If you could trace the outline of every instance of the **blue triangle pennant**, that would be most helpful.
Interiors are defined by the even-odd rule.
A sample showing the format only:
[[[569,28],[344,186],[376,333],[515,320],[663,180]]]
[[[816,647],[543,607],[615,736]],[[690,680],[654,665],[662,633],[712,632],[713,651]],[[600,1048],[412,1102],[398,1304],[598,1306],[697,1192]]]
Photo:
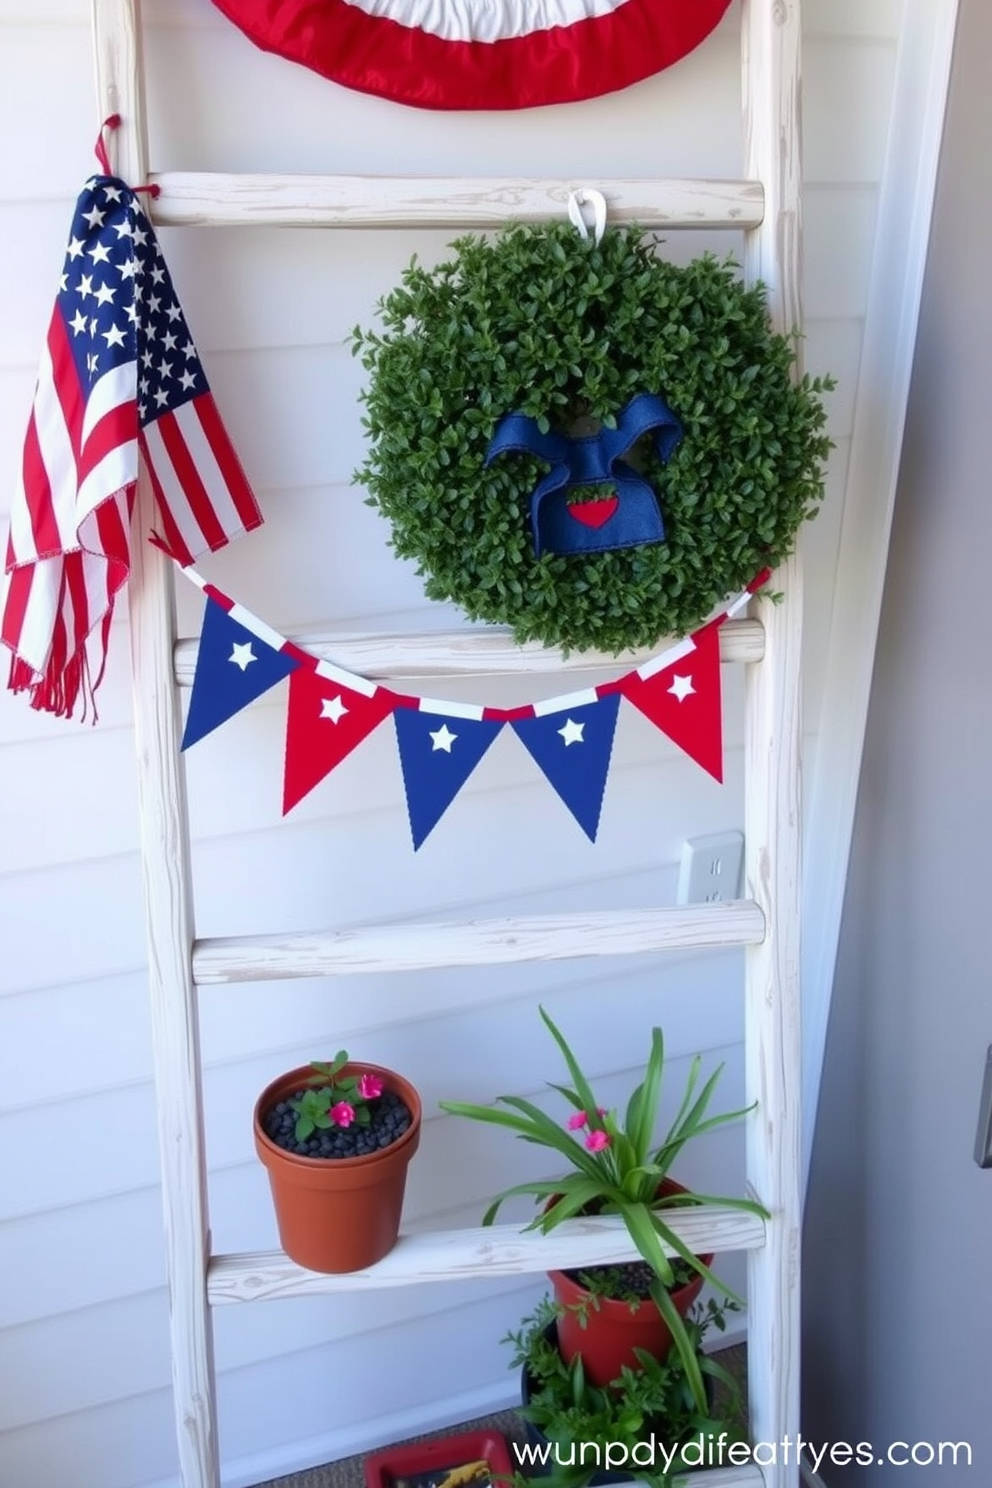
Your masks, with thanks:
[[[295,658],[272,647],[238,622],[217,602],[208,597],[205,609],[191,698],[181,748],[185,750],[226,721],[301,665]]]
[[[502,722],[444,715],[411,708],[397,708],[394,715],[401,766],[414,847],[418,849],[451,803],[502,728]]]
[[[596,839],[620,701],[620,693],[611,693],[594,701],[536,716],[512,720],[512,726],[548,780],[591,840]]]

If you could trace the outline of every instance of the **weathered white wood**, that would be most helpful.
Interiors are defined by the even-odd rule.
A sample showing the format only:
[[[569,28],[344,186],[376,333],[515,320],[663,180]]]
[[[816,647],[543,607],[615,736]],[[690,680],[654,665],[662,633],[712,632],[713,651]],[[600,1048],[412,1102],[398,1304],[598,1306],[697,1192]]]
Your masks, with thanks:
[[[570,192],[590,184],[586,181],[479,178],[416,178],[163,172],[149,178],[161,188],[152,208],[154,222],[171,226],[266,225],[309,227],[487,229],[512,221],[534,222],[562,216]],[[752,228],[763,219],[763,191],[756,181],[597,179],[596,186],[606,197],[609,221],[635,221],[648,227],[683,228]]]
[[[786,596],[779,606],[765,608],[766,652],[763,664],[746,672],[745,765],[745,882],[766,915],[767,935],[748,949],[745,960],[745,1060],[747,1100],[758,1104],[746,1124],[746,1177],[772,1213],[765,1248],[748,1256],[749,1426],[754,1441],[778,1442],[799,1432],[801,1043],[799,1017],[801,654],[802,583],[798,556],[778,570],[774,583]],[[745,270],[749,279],[766,283],[775,327],[786,332],[801,328],[801,106],[799,0],[744,0],[741,25],[746,170],[765,183],[766,215],[760,227],[745,235]],[[798,1488],[798,1464],[780,1460],[764,1469],[767,1488]]]
[[[521,917],[453,923],[406,924],[313,933],[203,939],[195,943],[191,959],[196,986],[292,978],[358,974],[636,954],[688,947],[725,947],[757,944],[764,934],[764,913],[750,900],[640,910],[540,917]]]
[[[181,1477],[184,1488],[217,1488],[219,1477],[212,1329],[205,1293],[209,1232],[200,1086],[199,1038],[190,961],[193,918],[185,781],[179,751],[181,716],[172,663],[175,628],[171,565],[147,539],[154,522],[151,487],[143,474],[132,527],[129,611],[142,864],[145,891],[150,993],[172,1350],[172,1379]],[[136,184],[144,180],[147,154],[136,0],[92,0],[99,119],[118,113],[122,123],[107,139],[112,165],[126,180]]]
[[[581,1265],[614,1264],[637,1256],[622,1220],[614,1216],[569,1221],[547,1236],[509,1224],[401,1236],[392,1251],[372,1268],[341,1275],[325,1275],[299,1266],[280,1251],[214,1256],[209,1265],[208,1296],[212,1305],[295,1296],[369,1290],[449,1280],[510,1277]],[[729,1207],[716,1207],[666,1214],[666,1221],[696,1254],[761,1248],[765,1240],[765,1221],[755,1215]]]
[[[489,627],[477,630],[396,634],[318,633],[295,634],[289,638],[316,655],[371,680],[581,672],[605,670],[618,674],[637,666],[659,652],[663,645],[615,654],[598,651],[564,652],[535,643],[515,644],[507,627]],[[757,619],[728,620],[720,629],[720,656],[724,663],[754,663],[764,655],[763,628]],[[180,687],[193,685],[199,641],[183,638],[175,647],[175,674]]]

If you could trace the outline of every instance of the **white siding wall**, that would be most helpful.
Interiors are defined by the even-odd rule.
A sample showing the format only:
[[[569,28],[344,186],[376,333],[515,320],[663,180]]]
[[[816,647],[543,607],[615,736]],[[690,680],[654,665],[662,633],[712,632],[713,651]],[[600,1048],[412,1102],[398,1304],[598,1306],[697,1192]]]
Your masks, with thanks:
[[[0,1148],[0,1479],[7,1488],[111,1488],[174,1483],[175,1467],[123,606],[96,729],[34,716],[21,700],[0,697]],[[740,822],[739,679],[727,678],[728,784],[720,789],[629,710],[622,714],[598,844],[591,846],[512,740],[501,739],[419,855],[411,854],[395,748],[385,729],[353,755],[284,822],[279,814],[284,691],[280,688],[190,752],[198,934],[300,929],[398,916],[644,904],[671,899],[682,838]],[[251,1151],[250,1105],[271,1074],[338,1045],[403,1069],[422,1091],[429,1120],[407,1193],[411,1225],[473,1220],[495,1188],[541,1166],[539,1153],[435,1115],[441,1096],[487,1099],[506,1089],[533,1092],[559,1073],[536,1032],[539,998],[559,1017],[609,1100],[629,1088],[652,1021],[663,1021],[678,1076],[695,1050],[728,1062],[723,1100],[741,1098],[738,958],[728,955],[588,967],[566,965],[208,991],[202,1002],[213,1230],[218,1249],[260,1248],[276,1242],[264,1176]],[[415,251],[428,262],[443,254],[448,235],[165,231],[163,247],[226,420],[266,509],[267,527],[210,564],[220,584],[277,627],[456,622],[423,600],[417,578],[388,551],[385,527],[348,482],[361,454],[359,368],[344,342]],[[433,116],[352,94],[255,50],[203,0],[146,3],[152,167],[479,174],[738,174],[739,154],[736,11],[696,55],[627,93],[568,108],[502,116]],[[508,1402],[514,1387],[497,1341],[540,1290],[535,1283],[499,1288],[449,1285],[363,1298],[224,1309],[216,1319],[224,1480],[242,1484]],[[900,0],[806,0],[808,366],[837,373],[828,504],[806,539],[810,579],[808,718],[816,719],[899,18]],[[6,146],[0,167],[0,512],[10,490],[74,197],[91,166],[95,128],[87,6],[83,0],[0,0],[0,114]],[[732,1131],[685,1162],[689,1181],[739,1188],[742,1143]],[[181,584],[184,632],[196,633],[199,600]],[[670,245],[683,258],[710,244],[693,234]]]

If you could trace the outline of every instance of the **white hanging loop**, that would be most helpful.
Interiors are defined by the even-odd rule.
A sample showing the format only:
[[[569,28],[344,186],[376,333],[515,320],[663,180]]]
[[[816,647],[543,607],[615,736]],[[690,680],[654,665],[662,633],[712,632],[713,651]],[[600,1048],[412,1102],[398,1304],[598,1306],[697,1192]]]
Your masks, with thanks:
[[[585,204],[593,208],[593,228],[594,242],[597,246],[601,241],[605,231],[607,208],[605,198],[602,193],[593,189],[583,188],[578,191],[570,193],[568,199],[568,217],[584,239],[589,238],[589,230],[582,208]]]

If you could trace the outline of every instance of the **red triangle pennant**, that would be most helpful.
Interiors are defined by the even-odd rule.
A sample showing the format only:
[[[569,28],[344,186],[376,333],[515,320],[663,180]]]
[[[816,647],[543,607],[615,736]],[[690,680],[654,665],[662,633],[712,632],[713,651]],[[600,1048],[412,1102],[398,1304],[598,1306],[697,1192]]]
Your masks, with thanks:
[[[287,813],[318,784],[387,717],[392,714],[397,696],[385,688],[376,687],[366,694],[312,668],[301,667],[291,675],[288,701],[283,815]]]
[[[723,781],[722,714],[719,628],[726,616],[722,615],[691,635],[694,649],[645,678],[635,671],[620,680],[620,692],[674,742],[718,781]]]

